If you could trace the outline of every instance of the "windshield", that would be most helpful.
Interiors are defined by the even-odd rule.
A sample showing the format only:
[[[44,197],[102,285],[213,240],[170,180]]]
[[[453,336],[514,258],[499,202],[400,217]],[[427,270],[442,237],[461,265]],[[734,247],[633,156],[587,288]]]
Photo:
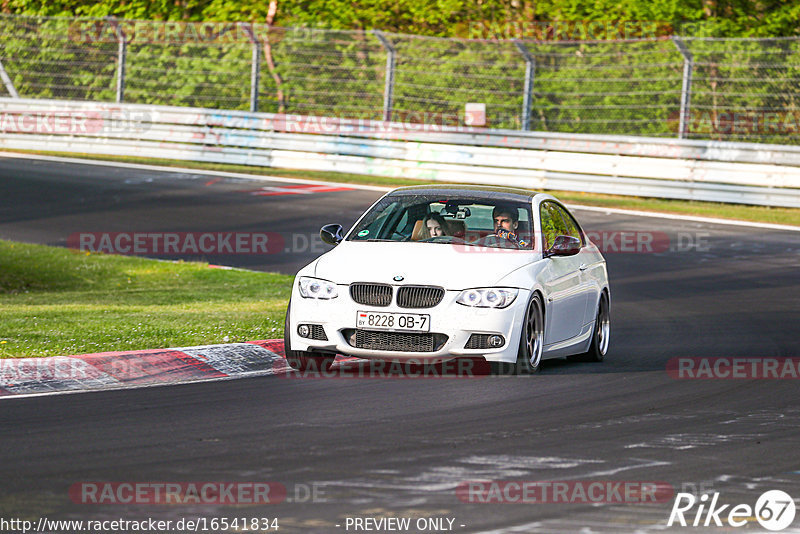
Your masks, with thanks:
[[[530,204],[525,202],[495,202],[467,196],[389,195],[378,202],[359,222],[346,239],[350,241],[376,241],[405,242],[412,241],[438,244],[451,243],[499,248],[532,250]]]

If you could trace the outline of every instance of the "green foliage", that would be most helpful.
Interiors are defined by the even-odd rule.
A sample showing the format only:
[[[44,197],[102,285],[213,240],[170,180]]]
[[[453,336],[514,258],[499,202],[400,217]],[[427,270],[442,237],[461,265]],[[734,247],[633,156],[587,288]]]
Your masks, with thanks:
[[[366,0],[355,3],[348,0],[278,0],[278,11],[274,23],[278,26],[304,26],[339,29],[378,29],[395,32],[435,36],[466,37],[471,25],[499,23],[520,24],[535,21],[657,21],[696,35],[712,35],[720,37],[799,35],[800,0],[667,0],[656,2],[641,0],[522,0],[511,2],[507,0],[487,0],[480,2],[466,2],[462,0]],[[3,4],[7,13],[43,16],[75,16],[96,17],[115,16],[119,18],[147,20],[265,22],[269,2],[252,0],[102,0],[98,2],[87,2],[83,0],[9,0]]]
[[[8,10],[38,15],[59,13],[182,21],[251,20],[262,54],[258,111],[380,120],[382,116],[387,51],[369,28],[408,33],[386,33],[397,52],[393,99],[394,120],[462,125],[465,103],[485,103],[489,128],[521,129],[526,64],[511,38],[520,38],[536,61],[529,125],[536,131],[663,136],[677,136],[684,58],[669,38],[622,42],[564,39],[593,37],[592,27],[613,38],[626,21],[654,21],[650,26],[633,24],[634,29],[695,35],[789,35],[797,32],[800,0],[714,0],[647,3],[631,0],[587,4],[576,0],[466,3],[454,0],[344,3],[337,0],[280,0],[276,22],[292,28],[263,25],[269,3],[184,0],[176,2],[35,3],[10,0]],[[800,114],[797,85],[800,75],[800,40],[722,41],[686,38],[694,59],[689,137],[797,144]],[[125,102],[249,110],[253,43],[235,24],[219,24],[210,38],[202,33],[201,22],[151,23],[144,35],[134,35],[127,48]],[[115,101],[117,78],[117,47],[115,29],[103,19],[27,18],[0,15],[0,58],[22,97]],[[550,19],[575,22],[548,34],[531,22]],[[494,40],[427,37],[410,33],[444,36],[462,35],[498,37]],[[100,39],[90,31],[95,24],[105,28]]]

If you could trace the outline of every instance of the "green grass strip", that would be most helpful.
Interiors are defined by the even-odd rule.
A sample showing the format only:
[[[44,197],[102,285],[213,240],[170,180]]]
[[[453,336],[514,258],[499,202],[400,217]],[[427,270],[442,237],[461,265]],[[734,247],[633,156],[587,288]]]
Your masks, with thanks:
[[[49,356],[111,351],[149,349],[278,338],[282,337],[284,317],[293,277],[280,274],[217,269],[200,262],[168,262],[141,258],[81,252],[55,247],[0,241],[0,358]]]

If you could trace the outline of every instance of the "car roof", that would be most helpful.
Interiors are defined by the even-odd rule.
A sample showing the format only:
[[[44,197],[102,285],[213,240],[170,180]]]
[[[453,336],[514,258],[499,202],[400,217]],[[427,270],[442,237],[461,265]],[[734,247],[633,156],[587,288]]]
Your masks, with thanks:
[[[403,187],[393,190],[389,195],[399,194],[404,195],[408,194],[421,195],[446,195],[450,196],[457,195],[500,202],[529,202],[539,193],[534,191],[527,190],[520,188],[492,186],[478,185],[443,184],[441,185],[424,185]]]

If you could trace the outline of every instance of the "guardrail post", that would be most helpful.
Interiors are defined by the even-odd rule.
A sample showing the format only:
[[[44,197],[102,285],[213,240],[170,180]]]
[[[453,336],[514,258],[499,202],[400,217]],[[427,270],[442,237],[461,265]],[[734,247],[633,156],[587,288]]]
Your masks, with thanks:
[[[526,131],[530,131],[530,114],[535,73],[535,60],[526,47],[521,41],[515,39],[514,43],[525,59],[526,64],[524,86],[522,114],[522,118],[521,122],[522,130]]]
[[[245,25],[244,28],[250,39],[252,48],[251,61],[250,105],[250,112],[258,112],[258,99],[260,78],[261,62],[261,58],[260,43],[256,35],[253,25]]]
[[[114,17],[109,17],[109,21],[115,28],[118,40],[117,69],[116,94],[116,102],[121,104],[124,100],[125,82],[125,75],[126,55],[127,43],[125,34],[122,28]]]
[[[674,36],[671,38],[684,59],[683,76],[681,95],[680,113],[679,124],[678,138],[683,139],[688,132],[688,123],[691,98],[691,93],[693,66],[693,56],[680,37]]]
[[[2,61],[0,61],[0,78],[3,82],[9,94],[14,98],[20,98],[18,93],[12,81],[4,68]]]
[[[381,43],[387,52],[387,56],[385,80],[383,110],[383,120],[387,122],[391,121],[393,101],[394,78],[396,50],[389,40],[385,37],[381,31],[373,30],[372,32]]]

